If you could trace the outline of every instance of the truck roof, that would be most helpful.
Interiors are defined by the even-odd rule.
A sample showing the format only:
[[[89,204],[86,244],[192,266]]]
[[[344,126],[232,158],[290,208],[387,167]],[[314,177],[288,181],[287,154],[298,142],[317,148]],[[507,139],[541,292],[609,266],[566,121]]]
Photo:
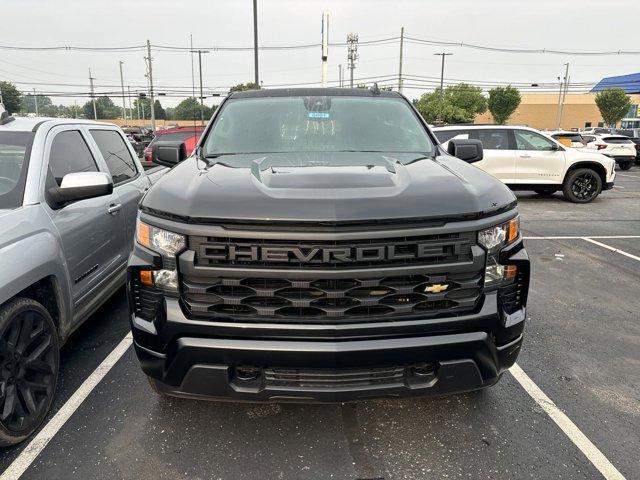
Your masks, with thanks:
[[[381,90],[375,93],[369,88],[284,88],[280,89],[270,89],[250,90],[239,92],[235,92],[230,95],[230,98],[248,98],[271,97],[310,96],[350,96],[373,97],[388,97],[403,98],[398,92]]]
[[[0,125],[0,131],[34,131],[43,124],[48,124],[49,126],[69,124],[109,125],[116,126],[105,122],[99,122],[90,120],[82,119],[53,118],[47,117],[14,117],[14,120],[4,124]]]

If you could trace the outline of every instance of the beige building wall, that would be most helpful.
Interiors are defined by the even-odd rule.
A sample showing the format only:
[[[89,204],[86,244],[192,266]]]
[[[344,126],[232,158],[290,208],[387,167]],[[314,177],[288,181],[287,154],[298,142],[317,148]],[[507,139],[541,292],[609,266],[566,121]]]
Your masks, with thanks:
[[[555,130],[557,125],[558,94],[542,93],[538,94],[522,94],[522,103],[506,123],[512,125],[525,125],[542,130]],[[595,94],[587,94],[567,94],[565,102],[561,129],[567,130],[584,128],[586,122],[591,122],[591,126],[597,126],[599,122],[604,122],[595,103]],[[475,123],[494,123],[489,111],[476,117]],[[630,95],[632,104],[640,104],[640,94]]]

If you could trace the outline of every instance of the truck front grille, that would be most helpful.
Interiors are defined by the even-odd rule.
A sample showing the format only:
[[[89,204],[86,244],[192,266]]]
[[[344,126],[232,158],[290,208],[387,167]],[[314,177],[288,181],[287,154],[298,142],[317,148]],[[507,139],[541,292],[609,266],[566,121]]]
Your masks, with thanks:
[[[394,317],[416,315],[424,316],[454,315],[469,311],[475,307],[481,295],[483,271],[449,274],[392,276],[380,278],[352,279],[299,279],[250,277],[246,278],[218,278],[184,277],[181,286],[182,304],[192,318],[236,319],[249,322],[275,321],[280,322],[305,322],[332,323],[383,320]]]
[[[389,366],[391,367],[327,369],[270,368],[263,369],[266,387],[281,388],[287,388],[323,390],[334,390],[338,388],[354,388],[368,386],[380,386],[403,385],[405,381],[405,366]],[[426,371],[429,367],[423,367]]]

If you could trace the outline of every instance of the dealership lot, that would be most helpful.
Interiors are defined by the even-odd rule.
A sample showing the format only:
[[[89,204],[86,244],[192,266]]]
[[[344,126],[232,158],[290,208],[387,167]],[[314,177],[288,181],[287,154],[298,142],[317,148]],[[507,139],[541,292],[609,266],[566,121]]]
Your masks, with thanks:
[[[59,392],[43,432],[35,441],[2,452],[0,467],[6,476],[25,469],[22,478],[473,478],[600,478],[593,454],[575,435],[571,440],[511,374],[506,374],[498,385],[486,391],[446,397],[372,401],[345,405],[241,404],[162,399],[151,392],[130,347],[111,368],[96,369],[128,333],[127,303],[122,290],[76,333],[63,350]],[[558,406],[613,467],[602,467],[614,479],[616,469],[627,478],[640,478],[640,335],[638,281],[640,274],[640,168],[618,173],[615,187],[588,205],[566,203],[559,193],[549,199],[526,193],[519,194],[523,230],[533,269],[525,343],[517,365]],[[53,428],[65,403],[87,394],[83,403],[76,402],[62,410],[72,415],[57,431]],[[95,388],[81,386],[88,377],[96,381]],[[50,439],[41,452],[39,439]]]

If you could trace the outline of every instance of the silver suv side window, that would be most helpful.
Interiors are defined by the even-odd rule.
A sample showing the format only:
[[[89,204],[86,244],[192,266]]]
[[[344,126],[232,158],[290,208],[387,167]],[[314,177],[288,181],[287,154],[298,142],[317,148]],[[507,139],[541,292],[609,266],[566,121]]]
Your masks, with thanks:
[[[60,186],[63,178],[67,173],[86,172],[97,172],[98,168],[91,152],[80,132],[76,130],[59,132],[53,139],[49,160],[49,169],[58,186]]]
[[[524,130],[514,130],[516,145],[518,150],[526,150],[549,151],[553,150],[555,145],[552,141],[537,133]]]
[[[127,146],[119,133],[113,130],[93,129],[89,131],[94,139],[106,163],[113,180],[114,185],[124,182],[138,175],[135,163]]]

